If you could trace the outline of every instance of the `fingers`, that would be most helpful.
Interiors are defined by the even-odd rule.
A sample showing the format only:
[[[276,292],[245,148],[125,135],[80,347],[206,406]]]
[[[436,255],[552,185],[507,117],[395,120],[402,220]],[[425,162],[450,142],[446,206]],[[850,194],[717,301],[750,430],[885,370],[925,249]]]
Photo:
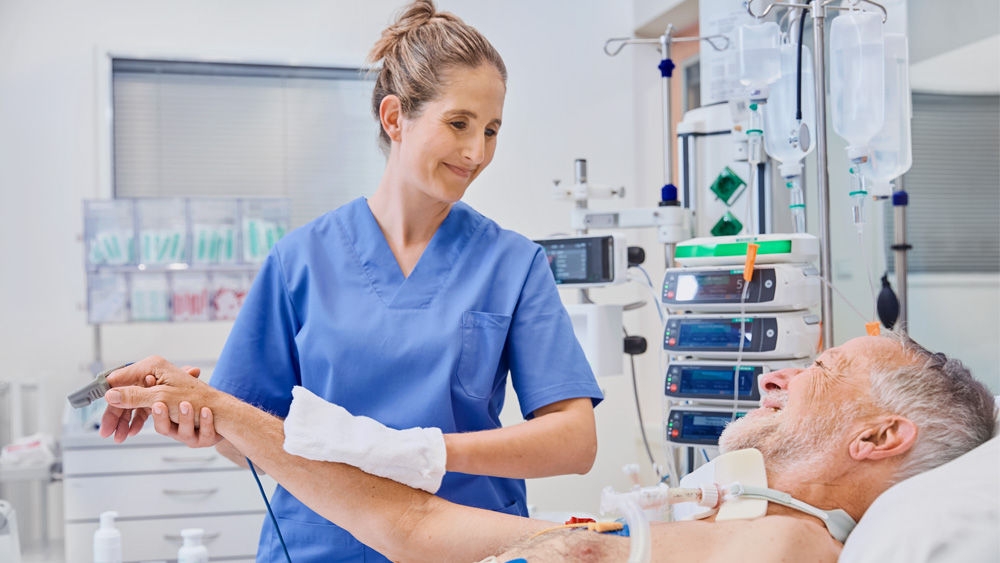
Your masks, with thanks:
[[[137,434],[143,427],[150,414],[150,409],[135,409],[133,411],[132,418],[128,433],[128,437],[131,437]]]
[[[197,414],[189,402],[180,402],[176,422],[172,421],[167,407],[164,403],[156,402],[152,408],[152,415],[155,429],[159,433],[172,438],[194,448],[213,446],[223,439],[215,432],[212,411],[204,406]]]
[[[107,380],[111,387],[116,387],[136,385],[144,385],[148,375],[153,375],[155,381],[157,373],[172,366],[169,362],[158,356],[151,356],[142,360],[115,370],[107,376]]]
[[[127,409],[116,407],[108,406],[103,414],[99,431],[99,435],[103,438],[114,435],[114,440],[119,443],[130,435],[130,427],[133,412],[132,409]],[[136,433],[141,428],[141,422],[135,431]]]
[[[186,372],[193,377],[198,378],[201,372],[201,368],[197,367],[189,366],[182,366],[182,370]]]
[[[134,386],[114,388],[106,392],[104,397],[108,404],[119,409],[150,408],[155,401],[153,388],[145,388]],[[129,419],[131,419],[131,413],[129,413]]]

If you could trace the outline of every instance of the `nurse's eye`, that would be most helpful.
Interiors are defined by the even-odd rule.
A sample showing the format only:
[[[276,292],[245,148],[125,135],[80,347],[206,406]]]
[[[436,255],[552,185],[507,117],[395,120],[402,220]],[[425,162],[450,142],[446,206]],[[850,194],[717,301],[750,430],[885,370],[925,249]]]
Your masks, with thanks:
[[[449,123],[453,128],[460,131],[465,130],[468,126],[468,124],[464,121],[453,121]]]
[[[498,130],[494,128],[486,128],[485,133],[486,137],[494,137],[498,134]]]

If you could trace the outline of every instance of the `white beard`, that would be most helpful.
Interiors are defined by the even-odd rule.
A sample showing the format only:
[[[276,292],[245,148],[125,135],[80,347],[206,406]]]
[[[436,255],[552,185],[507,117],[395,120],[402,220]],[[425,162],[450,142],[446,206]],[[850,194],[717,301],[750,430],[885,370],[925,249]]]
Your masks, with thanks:
[[[725,452],[755,447],[762,453],[768,472],[784,472],[793,468],[797,471],[813,469],[819,470],[828,459],[828,454],[835,441],[837,427],[834,416],[811,416],[806,419],[788,420],[783,409],[773,412],[759,412],[746,416],[728,424],[719,439],[720,451]],[[779,398],[783,407],[787,401],[783,391],[769,393],[770,398]]]

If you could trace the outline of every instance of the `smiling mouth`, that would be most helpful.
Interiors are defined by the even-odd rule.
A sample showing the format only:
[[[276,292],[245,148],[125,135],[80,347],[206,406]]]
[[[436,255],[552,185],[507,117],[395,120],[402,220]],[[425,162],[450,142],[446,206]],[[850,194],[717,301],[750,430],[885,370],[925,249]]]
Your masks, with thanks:
[[[783,406],[782,402],[780,400],[776,400],[772,398],[766,398],[761,401],[760,408],[774,412],[778,412],[782,410]]]
[[[446,167],[454,173],[464,178],[468,178],[472,176],[474,170],[471,170],[449,164],[445,164]]]

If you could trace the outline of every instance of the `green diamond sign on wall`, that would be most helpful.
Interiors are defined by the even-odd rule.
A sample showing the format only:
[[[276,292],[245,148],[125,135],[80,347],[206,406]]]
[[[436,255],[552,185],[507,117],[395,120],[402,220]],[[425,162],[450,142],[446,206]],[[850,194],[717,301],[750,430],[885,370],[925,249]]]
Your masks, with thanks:
[[[720,173],[710,187],[710,190],[722,201],[728,206],[732,204],[733,200],[746,188],[746,182],[727,166]]]
[[[730,236],[738,234],[743,229],[743,224],[731,212],[727,211],[716,223],[710,231],[713,236]]]

